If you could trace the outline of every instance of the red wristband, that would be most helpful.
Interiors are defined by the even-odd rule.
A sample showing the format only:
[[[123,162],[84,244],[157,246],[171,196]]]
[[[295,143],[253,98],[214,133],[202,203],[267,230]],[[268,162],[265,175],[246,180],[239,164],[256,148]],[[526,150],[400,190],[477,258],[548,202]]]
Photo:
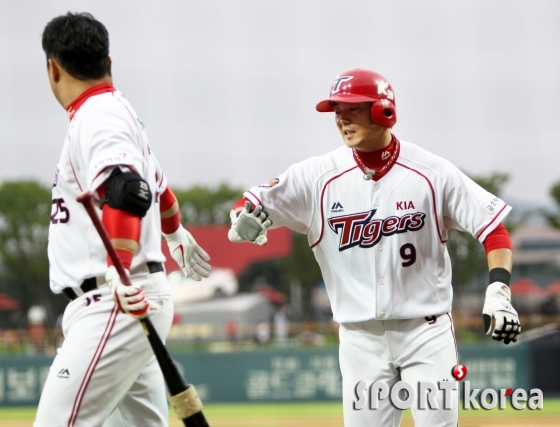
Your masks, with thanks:
[[[246,197],[243,197],[235,203],[232,209],[234,210],[238,208],[243,208],[246,202],[250,200]],[[254,206],[251,202],[251,206],[254,207]]]

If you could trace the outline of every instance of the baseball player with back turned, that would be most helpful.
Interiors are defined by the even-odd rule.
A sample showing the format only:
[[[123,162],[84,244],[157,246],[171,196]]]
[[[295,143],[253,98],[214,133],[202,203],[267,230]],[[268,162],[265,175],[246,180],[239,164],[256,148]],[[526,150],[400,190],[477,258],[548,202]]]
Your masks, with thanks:
[[[250,241],[261,245],[266,243],[267,228],[285,226],[305,234],[320,266],[336,322],[340,323],[340,364],[343,380],[343,404],[344,422],[347,427],[397,427],[403,414],[386,399],[380,400],[378,409],[355,409],[358,383],[384,381],[390,387],[402,379],[415,387],[422,381],[435,383],[454,380],[451,372],[458,358],[451,314],[452,301],[451,264],[446,245],[448,230],[453,228],[469,232],[484,245],[487,255],[490,282],[482,310],[487,334],[504,343],[515,342],[521,330],[517,314],[510,303],[509,281],[512,264],[511,240],[502,222],[512,208],[476,184],[451,163],[409,142],[399,140],[390,130],[396,122],[395,94],[387,79],[373,71],[355,69],[340,74],[333,82],[329,98],[317,103],[318,112],[334,112],[336,125],[345,145],[329,153],[294,164],[278,177],[249,189],[233,208],[229,239],[234,242]],[[421,409],[413,402],[412,412],[416,426],[456,426],[458,421],[458,392],[451,393],[453,409],[444,409],[442,389],[436,395],[437,409]]]
[[[166,238],[171,254],[187,275],[196,280],[209,275],[208,256],[181,225],[177,201],[150,147],[145,127],[127,100],[112,84],[108,33],[104,25],[86,13],[69,13],[55,18],[46,25],[41,42],[47,59],[48,78],[55,98],[67,112],[70,122],[52,185],[52,204],[48,251],[50,266],[50,285],[53,293],[63,293],[69,300],[62,322],[64,341],[53,362],[41,395],[34,427],[168,426],[168,408],[164,378],[138,318],[149,316],[161,338],[165,339],[172,322],[173,310],[170,287],[163,269],[164,256],[161,250],[161,235]],[[120,258],[130,275],[132,286],[123,285],[85,209],[76,199],[82,191],[91,191],[102,215],[102,221]]]

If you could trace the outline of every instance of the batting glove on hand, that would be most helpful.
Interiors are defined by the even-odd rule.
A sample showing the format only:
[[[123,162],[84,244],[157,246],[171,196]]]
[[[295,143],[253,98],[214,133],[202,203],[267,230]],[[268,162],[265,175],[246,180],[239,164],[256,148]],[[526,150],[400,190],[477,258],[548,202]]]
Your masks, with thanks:
[[[146,317],[150,308],[150,303],[146,298],[141,288],[133,285],[129,286],[123,284],[115,267],[116,266],[110,266],[105,275],[106,281],[111,290],[112,296],[120,311],[133,317],[138,319],[142,319]],[[126,270],[127,275],[130,273]]]
[[[499,282],[494,282],[487,287],[485,302],[483,308],[484,327],[487,336],[492,330],[492,318],[495,318],[495,324],[492,336],[493,340],[502,341],[506,344],[512,342],[516,342],[521,330],[521,328],[517,312],[512,306],[510,302],[511,296],[511,292],[509,288],[506,284]]]
[[[173,258],[177,263],[185,275],[185,276],[197,281],[200,281],[202,277],[209,277],[211,266],[206,262],[210,260],[210,257],[196,242],[192,235],[184,228],[181,225],[178,230],[170,234],[162,234],[167,242],[171,254]]]
[[[230,241],[236,243],[248,241],[262,246],[267,243],[267,239],[266,235],[268,228],[272,225],[272,221],[268,218],[268,214],[263,211],[262,205],[258,205],[251,211],[252,205],[250,201],[246,201],[244,207],[241,211],[235,212],[233,209],[230,214],[232,225],[228,233],[228,237]]]

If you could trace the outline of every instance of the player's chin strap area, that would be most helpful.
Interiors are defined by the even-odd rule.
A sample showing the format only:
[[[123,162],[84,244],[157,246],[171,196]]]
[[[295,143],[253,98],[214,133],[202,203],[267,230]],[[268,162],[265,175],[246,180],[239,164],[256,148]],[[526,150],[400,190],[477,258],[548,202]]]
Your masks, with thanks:
[[[491,331],[493,340],[502,341],[506,344],[512,342],[516,342],[519,336],[521,329],[517,311],[513,307],[510,302],[511,298],[511,291],[508,285],[511,276],[509,272],[502,268],[495,268],[490,271],[490,278],[491,284],[487,287],[485,302],[483,308],[483,314],[485,333],[488,335]],[[493,331],[492,330],[492,319],[495,319],[495,325]]]

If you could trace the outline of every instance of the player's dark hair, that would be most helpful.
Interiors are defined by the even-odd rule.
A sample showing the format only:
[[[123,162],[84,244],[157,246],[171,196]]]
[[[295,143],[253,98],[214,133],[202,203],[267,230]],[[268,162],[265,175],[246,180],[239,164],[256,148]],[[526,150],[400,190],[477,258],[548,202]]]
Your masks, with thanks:
[[[89,13],[69,13],[56,17],[47,24],[42,35],[42,47],[48,59],[53,58],[74,78],[81,80],[99,79],[111,74],[109,54],[109,36],[106,27]]]

